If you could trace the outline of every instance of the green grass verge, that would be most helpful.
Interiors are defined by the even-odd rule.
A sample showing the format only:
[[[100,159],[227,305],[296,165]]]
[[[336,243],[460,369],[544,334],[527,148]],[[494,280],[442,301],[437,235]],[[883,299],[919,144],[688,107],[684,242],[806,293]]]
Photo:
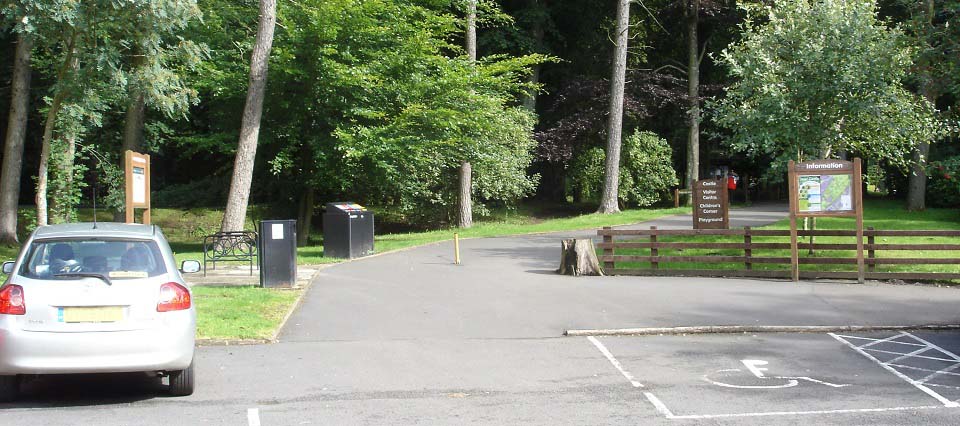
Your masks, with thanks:
[[[960,230],[960,213],[955,209],[928,209],[922,212],[907,212],[900,202],[884,200],[865,200],[864,227],[873,227],[879,230]],[[877,265],[876,272],[935,272],[960,273],[960,265]],[[742,256],[744,250],[730,249],[658,249],[660,256],[711,256],[715,255]],[[735,270],[745,268],[742,263],[667,262],[658,264],[660,269],[704,269]],[[944,258],[960,256],[959,252],[943,251],[902,250],[898,251],[877,251],[877,257],[921,258]],[[876,239],[876,243],[905,244],[957,244],[956,238],[946,237],[885,237]],[[743,236],[659,236],[657,242],[701,242],[706,243],[743,242]],[[851,218],[817,218],[816,229],[826,229],[855,230],[855,220]],[[811,254],[806,250],[800,250],[800,257],[840,257],[855,258],[855,250],[818,250]],[[820,271],[830,270],[845,271],[856,271],[856,265],[817,265],[801,265],[801,270]],[[765,250],[753,249],[753,257],[790,257],[790,250]],[[853,244],[856,240],[851,237],[815,237],[815,243]],[[649,262],[621,262],[617,264],[617,269],[643,269],[651,267]],[[618,249],[616,255],[650,256],[650,249]],[[782,237],[752,237],[752,243],[781,243],[790,241]],[[753,264],[754,270],[788,270],[788,265],[764,264]],[[785,219],[760,229],[789,229],[789,220]],[[638,242],[649,241],[645,238],[637,238]],[[804,237],[803,242],[810,241]]]
[[[287,312],[303,291],[303,289],[266,289],[252,286],[232,287],[197,287],[192,288],[193,295],[198,315],[197,332],[197,339],[224,339],[228,340],[247,339],[270,339],[276,331]]]
[[[558,232],[599,228],[605,226],[615,226],[642,222],[669,215],[689,213],[690,208],[662,209],[628,210],[616,215],[588,214],[565,218],[538,220],[528,217],[518,217],[512,220],[495,222],[482,222],[469,229],[452,229],[413,233],[393,234],[378,236],[375,240],[377,252],[385,252],[452,239],[455,231],[463,238],[492,237],[537,233]]]
[[[490,237],[589,229],[635,223],[650,220],[669,215],[690,213],[690,208],[644,209],[628,210],[616,215],[586,214],[563,218],[542,219],[525,214],[517,214],[499,217],[495,220],[481,221],[469,229],[448,229],[418,232],[376,235],[375,240],[375,252],[382,253],[451,239],[456,231],[463,238]],[[191,237],[188,241],[175,237],[179,233],[167,233],[167,228],[160,224],[170,241],[178,263],[187,259],[202,260],[202,237]],[[322,236],[318,235],[307,247],[301,247],[297,249],[298,265],[317,265],[343,262],[343,259],[324,257]]]

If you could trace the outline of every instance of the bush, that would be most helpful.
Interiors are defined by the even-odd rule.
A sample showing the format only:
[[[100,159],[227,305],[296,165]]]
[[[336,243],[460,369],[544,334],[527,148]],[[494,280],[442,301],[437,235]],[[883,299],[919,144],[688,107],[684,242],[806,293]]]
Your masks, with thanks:
[[[930,206],[937,207],[956,207],[960,206],[960,156],[941,161],[931,162],[928,167],[927,173],[928,177],[928,183],[926,193],[927,202]]]
[[[648,131],[638,131],[624,139],[621,150],[620,182],[618,194],[619,201],[625,205],[649,206],[659,202],[667,191],[679,183],[672,165],[672,151],[667,141],[653,133]],[[579,200],[598,200],[602,193],[604,177],[605,161],[604,149],[593,147],[579,154],[572,165],[572,184],[574,193]]]

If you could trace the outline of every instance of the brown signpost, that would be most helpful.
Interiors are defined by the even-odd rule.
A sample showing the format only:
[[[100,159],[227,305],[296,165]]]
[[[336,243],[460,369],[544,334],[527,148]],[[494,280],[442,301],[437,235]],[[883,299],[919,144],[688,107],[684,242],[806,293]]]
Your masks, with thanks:
[[[726,181],[721,179],[698,180],[694,186],[693,203],[693,229],[729,229],[729,218],[728,193]]]
[[[151,224],[150,209],[150,156],[127,150],[125,154],[125,199],[126,223],[135,223],[135,209],[139,208],[144,209],[143,216],[143,224]]]
[[[797,221],[797,217],[856,217],[856,226],[858,282],[863,283],[865,280],[863,227],[861,159],[855,158],[853,162],[840,160],[821,160],[797,163],[790,161],[788,165],[788,172],[790,211],[791,268],[793,281],[799,281],[799,255]]]

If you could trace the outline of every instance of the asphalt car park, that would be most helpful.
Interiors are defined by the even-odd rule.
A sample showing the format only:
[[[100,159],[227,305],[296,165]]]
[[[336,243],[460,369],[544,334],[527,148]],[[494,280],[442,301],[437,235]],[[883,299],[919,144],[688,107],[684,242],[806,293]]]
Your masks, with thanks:
[[[200,424],[231,425],[370,424],[521,424],[525,425],[770,424],[959,424],[960,409],[948,406],[960,396],[956,356],[960,351],[960,331],[916,332],[893,338],[900,332],[781,334],[776,333],[613,337],[563,337],[563,330],[580,329],[721,325],[773,325],[777,326],[959,324],[960,292],[952,288],[890,284],[796,283],[754,280],[618,277],[565,277],[554,274],[560,235],[462,240],[463,265],[452,265],[452,244],[440,244],[339,265],[319,271],[299,310],[290,318],[277,344],[199,347],[196,352],[197,392],[187,397],[168,397],[155,376],[49,376],[27,383],[17,402],[0,404],[3,425],[139,425]]]
[[[655,410],[662,419],[673,421],[721,421],[752,424],[812,423],[819,424],[955,424],[960,418],[957,401],[960,397],[960,356],[960,333],[881,332],[873,333],[718,335],[643,337],[592,337],[584,339],[610,360],[611,368],[622,374],[625,387],[636,391],[648,410]]]
[[[309,424],[560,424],[957,424],[960,412],[955,403],[960,396],[960,332],[883,332],[879,333],[698,335],[626,337],[559,337],[543,339],[498,339],[283,343],[267,346],[211,347],[198,350],[198,361],[205,374],[197,378],[204,392],[185,398],[159,397],[157,380],[142,376],[50,376],[26,384],[22,401],[1,408],[15,420],[12,424],[69,424],[71,418],[97,419],[98,424],[166,424],[162,413],[172,412],[198,420],[192,423],[266,425]]]

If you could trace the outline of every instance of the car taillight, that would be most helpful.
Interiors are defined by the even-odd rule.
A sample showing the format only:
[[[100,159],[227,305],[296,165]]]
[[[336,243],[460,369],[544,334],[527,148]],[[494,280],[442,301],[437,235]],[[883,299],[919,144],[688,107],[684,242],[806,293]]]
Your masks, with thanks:
[[[189,309],[191,306],[191,297],[189,291],[183,286],[177,283],[170,282],[163,284],[160,288],[160,292],[159,301],[157,307],[157,312],[165,312]]]
[[[22,286],[10,284],[1,288],[0,291],[0,314],[17,315],[24,315],[26,311],[24,294]]]

